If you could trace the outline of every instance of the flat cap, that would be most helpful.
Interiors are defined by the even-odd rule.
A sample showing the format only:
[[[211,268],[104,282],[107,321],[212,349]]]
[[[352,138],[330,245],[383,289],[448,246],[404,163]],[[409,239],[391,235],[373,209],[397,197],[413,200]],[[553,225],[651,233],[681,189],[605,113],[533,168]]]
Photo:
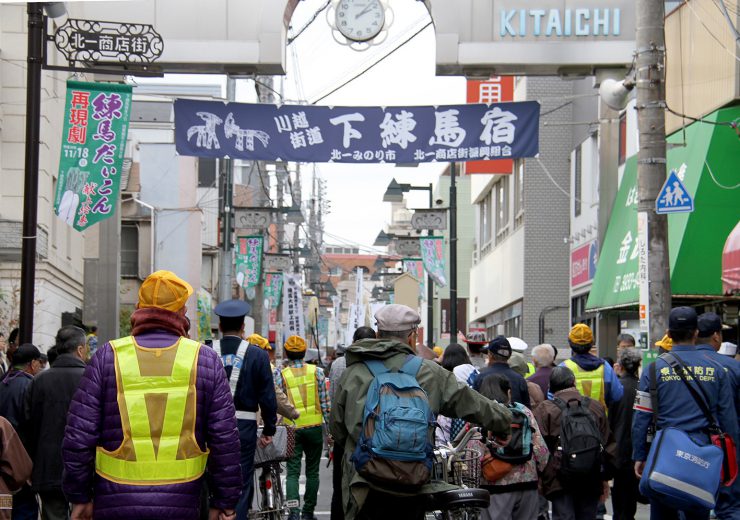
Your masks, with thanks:
[[[376,312],[375,317],[377,322],[378,330],[389,332],[398,332],[414,329],[421,323],[421,318],[417,312],[408,306],[397,304],[391,304],[383,307]]]
[[[574,325],[570,331],[568,337],[569,341],[577,345],[586,345],[593,344],[593,333],[590,327],[583,323],[579,323]]]
[[[246,301],[235,299],[231,299],[220,303],[215,307],[214,311],[218,316],[228,318],[234,318],[246,316],[251,311],[251,307]]]
[[[151,274],[143,281],[138,294],[138,308],[158,308],[174,312],[178,311],[184,307],[188,299],[193,293],[192,286],[172,272],[165,270],[160,270]]]

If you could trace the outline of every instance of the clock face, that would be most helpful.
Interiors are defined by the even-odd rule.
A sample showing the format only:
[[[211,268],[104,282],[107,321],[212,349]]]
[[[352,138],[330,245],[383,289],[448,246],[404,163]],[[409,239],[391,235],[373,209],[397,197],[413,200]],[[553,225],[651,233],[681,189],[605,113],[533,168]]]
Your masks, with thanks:
[[[336,8],[336,27],[347,39],[360,42],[371,40],[380,33],[384,25],[385,19],[385,15],[383,6],[379,0],[340,0]]]

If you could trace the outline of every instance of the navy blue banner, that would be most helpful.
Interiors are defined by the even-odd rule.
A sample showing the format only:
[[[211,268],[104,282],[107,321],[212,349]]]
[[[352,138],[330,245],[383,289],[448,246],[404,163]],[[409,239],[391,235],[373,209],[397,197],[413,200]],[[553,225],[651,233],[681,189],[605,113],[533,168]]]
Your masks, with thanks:
[[[340,107],[230,103],[177,99],[175,103],[175,131],[177,152],[182,155],[206,157],[226,157],[256,160],[305,162],[392,163],[449,162],[488,159],[534,157],[538,152],[539,103],[533,101],[513,103],[399,107]]]

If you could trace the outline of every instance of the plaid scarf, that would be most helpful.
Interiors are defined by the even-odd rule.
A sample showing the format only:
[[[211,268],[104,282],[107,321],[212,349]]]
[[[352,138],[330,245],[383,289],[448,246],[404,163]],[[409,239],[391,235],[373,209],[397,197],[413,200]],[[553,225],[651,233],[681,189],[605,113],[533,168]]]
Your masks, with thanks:
[[[134,311],[131,316],[131,325],[132,329],[131,334],[135,336],[141,334],[154,331],[164,331],[173,333],[183,337],[189,337],[189,333],[190,323],[187,317],[171,311],[157,308],[142,308]]]

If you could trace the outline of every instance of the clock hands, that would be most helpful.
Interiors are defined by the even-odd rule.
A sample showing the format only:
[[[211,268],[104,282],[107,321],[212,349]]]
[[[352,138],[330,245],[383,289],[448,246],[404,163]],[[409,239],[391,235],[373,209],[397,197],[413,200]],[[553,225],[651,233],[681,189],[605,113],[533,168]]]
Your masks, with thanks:
[[[359,14],[355,15],[355,19],[357,19],[361,16],[371,11],[374,5],[374,3],[372,2],[368,2],[365,6],[363,10],[358,13]]]

